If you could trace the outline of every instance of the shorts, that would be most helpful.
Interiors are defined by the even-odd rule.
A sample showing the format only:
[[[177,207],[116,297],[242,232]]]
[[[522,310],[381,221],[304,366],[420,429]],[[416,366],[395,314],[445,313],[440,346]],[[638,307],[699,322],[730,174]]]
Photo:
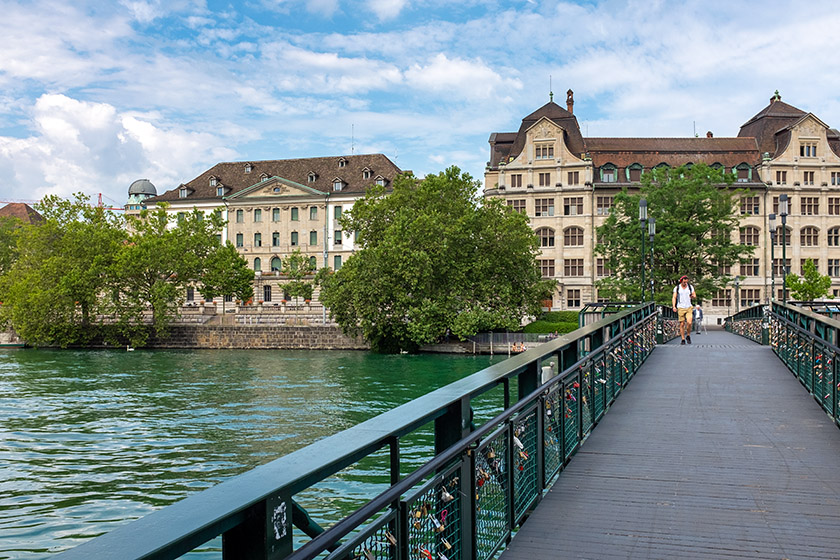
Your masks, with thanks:
[[[689,307],[687,308],[678,308],[677,310],[679,322],[685,322],[692,323],[693,308]]]

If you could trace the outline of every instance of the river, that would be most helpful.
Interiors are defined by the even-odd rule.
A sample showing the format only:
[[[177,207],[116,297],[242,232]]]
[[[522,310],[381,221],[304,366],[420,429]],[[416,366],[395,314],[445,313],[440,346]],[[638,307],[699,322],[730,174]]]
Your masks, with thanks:
[[[335,433],[504,359],[498,356],[405,355],[387,356],[364,352],[248,350],[155,351],[19,350],[0,350],[0,559],[44,559],[207,487]],[[382,488],[388,477],[364,465],[342,472],[301,497],[316,519],[332,522]],[[432,436],[427,432],[405,440],[401,454],[410,462],[428,451]],[[217,558],[220,540],[216,539],[190,558]]]

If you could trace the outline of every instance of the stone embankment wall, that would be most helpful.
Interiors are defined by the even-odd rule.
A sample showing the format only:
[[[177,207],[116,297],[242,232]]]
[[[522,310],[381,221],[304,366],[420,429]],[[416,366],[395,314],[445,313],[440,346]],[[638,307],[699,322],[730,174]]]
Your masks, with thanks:
[[[169,336],[159,339],[151,336],[146,346],[152,348],[166,348],[247,349],[324,349],[367,350],[370,346],[361,338],[352,338],[344,335],[340,328],[331,326],[229,326],[197,325],[180,325],[170,327]]]

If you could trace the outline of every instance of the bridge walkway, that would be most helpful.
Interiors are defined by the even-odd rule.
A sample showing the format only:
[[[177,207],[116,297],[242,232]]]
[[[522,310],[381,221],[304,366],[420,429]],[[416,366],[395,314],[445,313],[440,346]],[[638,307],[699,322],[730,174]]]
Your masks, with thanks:
[[[761,346],[729,332],[713,331],[692,337],[694,345],[681,346],[678,339],[657,347],[502,554],[501,560],[596,559],[826,559],[840,556],[840,430],[767,346]]]

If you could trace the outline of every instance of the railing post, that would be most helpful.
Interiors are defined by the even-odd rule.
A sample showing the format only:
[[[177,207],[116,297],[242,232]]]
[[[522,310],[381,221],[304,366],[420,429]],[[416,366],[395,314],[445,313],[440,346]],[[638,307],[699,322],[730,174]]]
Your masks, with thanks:
[[[245,512],[245,521],[223,534],[222,545],[222,555],[225,560],[252,560],[256,559],[279,560],[293,553],[292,532],[292,508],[290,496],[275,495],[253,505]]]
[[[469,396],[464,397],[448,406],[445,414],[435,419],[435,455],[439,454],[466,436],[470,433],[472,411]],[[464,507],[461,512],[461,533],[460,537],[461,545],[461,558],[468,559],[473,557],[476,537],[474,517],[475,499],[474,486],[468,486],[467,491],[469,496]],[[462,481],[468,481],[473,480],[474,476],[472,461],[462,459],[459,475]]]

